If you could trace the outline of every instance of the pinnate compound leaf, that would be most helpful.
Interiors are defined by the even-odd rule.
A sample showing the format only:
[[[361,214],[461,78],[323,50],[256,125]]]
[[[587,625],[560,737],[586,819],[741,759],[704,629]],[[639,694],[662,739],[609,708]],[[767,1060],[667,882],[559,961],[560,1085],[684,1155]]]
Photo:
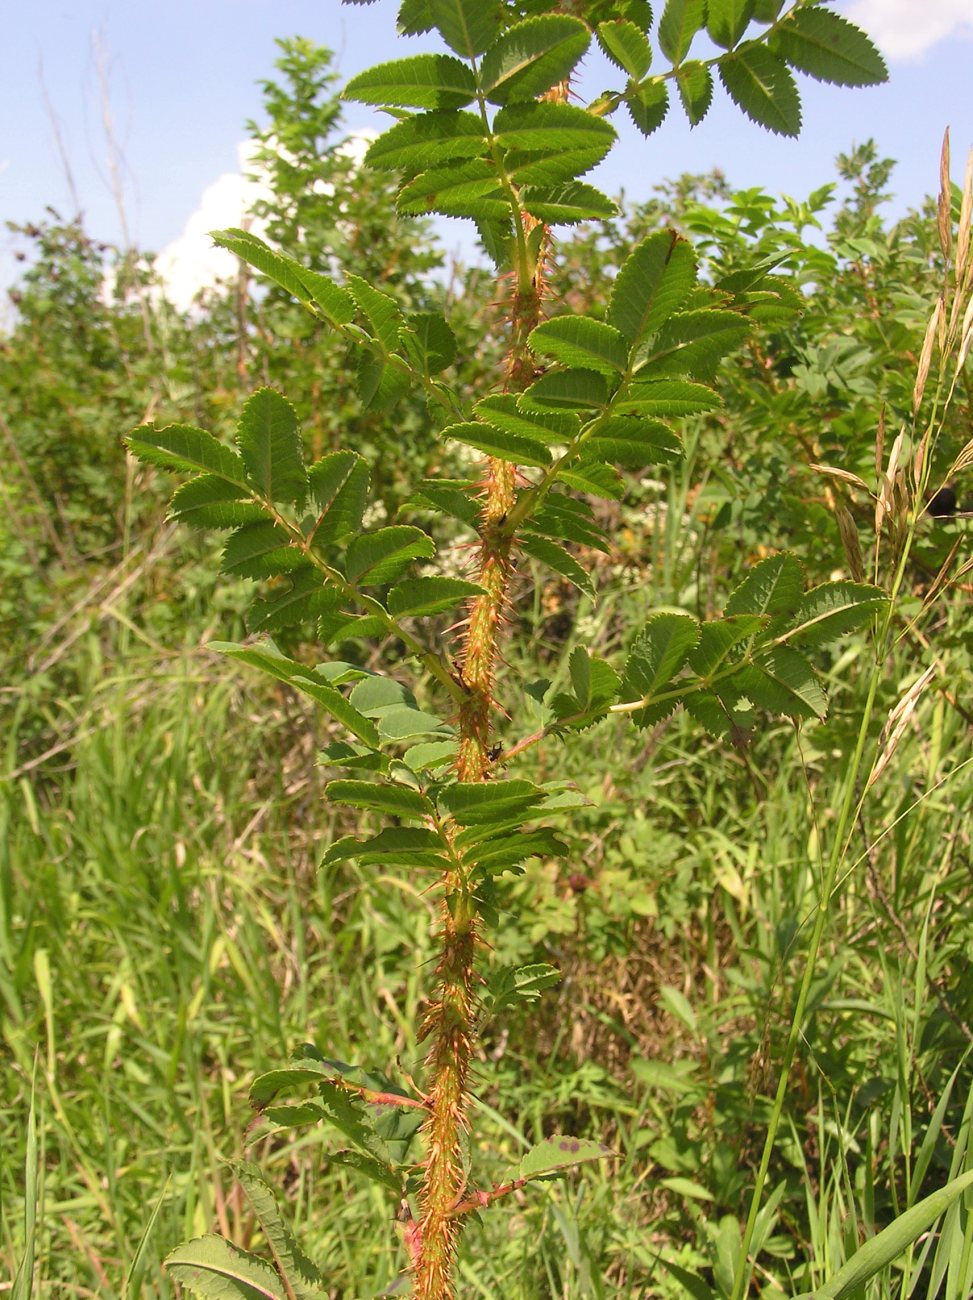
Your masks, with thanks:
[[[343,97],[350,100],[380,106],[397,106],[424,109],[452,109],[464,107],[474,99],[476,87],[473,74],[467,65],[451,55],[437,54],[423,54],[374,66],[357,75],[345,86]]]
[[[786,64],[761,44],[749,41],[719,63],[720,78],[730,96],[750,119],[777,134],[794,137],[799,134],[801,126],[801,109],[799,93],[793,77]]]
[[[417,369],[429,375],[437,374],[452,364],[456,357],[457,346],[455,336],[449,324],[441,314],[434,312],[423,312],[409,315],[400,333],[402,348]]]
[[[251,1253],[240,1249],[216,1234],[207,1234],[178,1247],[166,1257],[165,1266],[168,1275],[201,1300],[288,1300],[286,1287],[280,1276],[270,1264]]]
[[[439,794],[439,801],[459,826],[481,826],[521,819],[545,800],[546,792],[529,781],[517,779],[467,783],[458,782],[445,787]]]
[[[713,90],[713,79],[709,68],[703,63],[691,60],[680,67],[676,80],[678,92],[691,127],[702,121],[711,106]]]
[[[262,388],[253,393],[245,404],[236,432],[236,439],[252,485],[263,498],[271,502],[292,504],[300,508],[306,499],[308,486],[296,413],[290,403],[278,392],[269,388]]]
[[[755,614],[742,614],[704,622],[701,627],[700,640],[689,656],[689,665],[698,676],[705,679],[723,667],[734,648],[760,632],[768,621],[766,616]]]
[[[609,397],[608,386],[603,374],[592,369],[572,369],[552,371],[542,376],[531,385],[519,399],[520,409],[525,412],[564,411],[601,409],[606,406]]]
[[[614,283],[606,318],[609,324],[621,332],[633,345],[658,330],[677,309],[696,282],[696,264],[691,246],[673,230],[653,233],[635,248],[620,269]]]
[[[605,55],[631,78],[639,79],[645,76],[651,66],[652,50],[644,32],[631,21],[624,19],[614,19],[597,24],[596,38]]]
[[[524,186],[521,192],[521,201],[525,209],[540,221],[548,225],[573,224],[591,220],[604,220],[616,215],[618,210],[615,203],[595,187],[579,181],[569,181],[557,186]]]
[[[241,486],[246,486],[246,468],[242,459],[234,450],[217,441],[211,434],[197,427],[183,424],[175,424],[159,428],[151,424],[137,427],[125,440],[127,447],[137,459],[166,470],[180,472],[207,471]]]
[[[233,528],[268,517],[266,508],[251,500],[251,490],[241,484],[232,482],[214,474],[200,474],[179,486],[170,502],[169,517],[192,527]]]
[[[816,677],[810,663],[798,652],[786,646],[776,646],[762,654],[751,668],[742,670],[746,677],[748,693],[759,707],[790,717],[824,717],[827,711],[827,698]]]
[[[621,691],[626,699],[641,698],[648,700],[670,683],[686,662],[700,637],[700,625],[692,615],[682,613],[664,612],[652,616],[634,640],[626,662]]]
[[[209,648],[256,668],[300,691],[320,704],[364,744],[375,750],[379,745],[379,735],[375,724],[350,703],[338,690],[316,675],[313,670],[284,656],[272,642],[248,646],[222,642],[209,642]]]
[[[750,323],[737,312],[703,309],[678,313],[669,318],[645,353],[636,374],[637,378],[687,375],[711,381],[722,357],[742,344],[750,332]]]
[[[394,353],[398,348],[400,331],[404,323],[403,315],[394,299],[378,290],[361,277],[348,273],[346,277],[349,291],[355,302],[368,321],[376,338],[386,353]]]
[[[591,1140],[562,1136],[553,1136],[532,1147],[523,1157],[519,1166],[519,1178],[530,1179],[560,1172],[586,1162],[608,1158],[617,1158],[616,1153],[606,1146]]]
[[[366,462],[357,453],[343,450],[324,456],[308,468],[308,478],[311,497],[319,513],[312,529],[313,544],[320,547],[343,539],[360,528],[367,497],[369,474]]]
[[[515,464],[544,468],[551,463],[551,456],[545,444],[529,436],[499,429],[489,423],[478,421],[449,425],[442,432],[443,437],[473,448],[489,456]]]
[[[418,558],[431,558],[435,553],[435,547],[431,538],[420,529],[406,525],[394,525],[355,538],[349,546],[346,555],[346,573],[350,580],[368,585],[379,585],[394,581]]]
[[[566,15],[549,14],[530,18],[509,28],[483,56],[480,79],[482,88],[491,102],[502,105],[515,101],[533,100],[557,83],[566,80],[588,48],[591,35],[582,20]]]
[[[466,216],[482,219],[502,218],[509,213],[509,203],[501,188],[493,165],[486,160],[474,158],[424,172],[401,190],[397,198],[397,211],[407,215],[419,215],[433,211],[452,216]]]
[[[667,0],[659,23],[658,36],[660,47],[665,56],[675,65],[681,63],[689,49],[696,34],[704,26],[706,11],[706,0]]]
[[[323,1279],[321,1273],[301,1248],[289,1227],[282,1218],[275,1195],[256,1167],[248,1162],[240,1162],[233,1165],[235,1174],[260,1225],[281,1274],[287,1281],[295,1300],[324,1300]]]
[[[222,572],[257,579],[266,578],[308,566],[308,561],[299,549],[290,545],[288,535],[275,521],[263,519],[254,523],[247,524],[235,531],[228,540],[224,549],[220,567]]]
[[[627,366],[629,349],[624,336],[612,326],[581,315],[564,315],[544,322],[533,330],[529,339],[530,346],[535,353],[546,355],[567,366],[594,369],[610,376],[623,372]]]
[[[660,79],[639,84],[630,83],[625,95],[625,102],[634,125],[646,138],[655,132],[666,118],[669,107],[669,96],[666,82]]]
[[[325,868],[344,861],[355,860],[362,865],[379,864],[383,866],[393,865],[438,871],[448,870],[451,865],[439,836],[432,831],[418,827],[397,827],[387,829],[366,840],[359,840],[353,837],[345,837],[332,844],[323,857],[320,865]]]
[[[812,646],[821,645],[865,626],[887,607],[888,599],[884,592],[875,586],[847,581],[837,581],[823,584],[807,592],[800,601],[794,614],[794,625],[779,637],[780,641],[799,641]]]
[[[483,123],[479,117],[467,111],[453,110],[435,110],[412,116],[390,128],[373,142],[366,155],[367,165],[380,169],[402,169],[415,174],[450,160],[475,158],[483,154],[486,148]]]
[[[672,417],[704,412],[718,408],[722,400],[714,390],[702,384],[676,379],[660,379],[632,383],[626,390],[625,395],[614,403],[614,409],[624,414],[631,413],[647,416]]]
[[[211,232],[214,241],[266,276],[306,306],[316,310],[334,327],[350,324],[354,317],[355,305],[350,295],[327,277],[312,271],[290,258],[273,250],[262,240],[250,232],[234,228]]]
[[[541,155],[556,155],[568,152],[592,150],[596,152],[595,162],[610,149],[617,134],[610,123],[580,108],[566,104],[532,101],[525,103],[513,103],[499,110],[493,124],[494,135],[506,149]]]
[[[435,810],[425,797],[412,787],[390,782],[376,782],[342,779],[329,782],[325,790],[325,796],[329,801],[358,808],[381,812],[391,816],[421,818],[431,815]]]
[[[788,63],[820,81],[847,86],[859,86],[879,84],[887,80],[887,68],[881,55],[867,35],[842,16],[822,7],[804,7],[793,11],[775,32],[771,40],[772,50]]]
[[[594,590],[589,573],[565,548],[545,537],[528,534],[522,540],[522,548],[528,555],[544,564],[580,590],[583,594],[594,597]]]
[[[484,594],[484,589],[475,583],[455,578],[432,576],[405,580],[391,589],[388,595],[388,609],[396,617],[413,617],[434,615],[453,608],[461,602]]]
[[[468,59],[482,54],[498,36],[502,19],[502,9],[498,0],[428,0],[432,21],[448,47],[463,58]]]
[[[641,469],[654,464],[673,464],[683,456],[683,447],[677,435],[662,421],[632,416],[616,416],[600,422],[592,435],[585,438],[582,448],[582,455],[620,466],[626,469]]]
[[[706,19],[707,31],[715,43],[725,49],[731,49],[738,43],[754,14],[754,0],[707,0],[707,14]]]
[[[519,408],[517,395],[511,394],[498,394],[481,399],[476,405],[476,412],[479,417],[496,428],[548,445],[559,445],[571,442],[581,429],[580,417],[572,412],[560,411],[524,411]]]
[[[725,615],[748,614],[791,614],[797,609],[803,595],[803,570],[799,561],[788,552],[764,559],[756,564],[730,597],[724,611]]]

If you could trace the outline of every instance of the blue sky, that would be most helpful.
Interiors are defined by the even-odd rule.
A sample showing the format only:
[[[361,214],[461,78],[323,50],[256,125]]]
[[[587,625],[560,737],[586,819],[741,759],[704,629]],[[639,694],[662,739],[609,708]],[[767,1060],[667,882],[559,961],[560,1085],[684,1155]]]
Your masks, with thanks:
[[[34,0],[10,6],[4,20],[5,74],[0,87],[0,222],[39,219],[47,204],[70,216],[79,203],[90,235],[120,241],[121,223],[112,189],[102,101],[104,89],[121,168],[120,179],[126,218],[133,243],[159,252],[176,241],[199,208],[207,188],[238,173],[246,119],[260,116],[259,80],[272,76],[276,36],[303,35],[333,49],[343,78],[369,65],[426,47],[394,36],[395,0],[381,0],[367,7],[343,5],[336,0],[170,0],[164,5],[137,4],[129,0]],[[959,180],[967,151],[973,144],[973,100],[969,70],[973,46],[973,0],[840,0],[836,8],[869,29],[889,59],[891,81],[885,87],[854,90],[823,86],[801,77],[805,126],[798,141],[779,139],[746,121],[718,87],[712,112],[692,132],[676,110],[649,141],[622,128],[624,143],[591,179],[607,191],[644,199],[660,179],[719,166],[733,183],[801,197],[834,177],[833,157],[871,136],[884,155],[897,159],[894,213],[903,212],[937,187],[939,145],[945,125],[951,125],[955,176]],[[0,228],[0,284],[9,284],[17,267],[11,254],[18,241]],[[594,94],[612,81],[595,56],[589,55],[581,92]],[[348,105],[348,129],[381,125],[366,109]]]

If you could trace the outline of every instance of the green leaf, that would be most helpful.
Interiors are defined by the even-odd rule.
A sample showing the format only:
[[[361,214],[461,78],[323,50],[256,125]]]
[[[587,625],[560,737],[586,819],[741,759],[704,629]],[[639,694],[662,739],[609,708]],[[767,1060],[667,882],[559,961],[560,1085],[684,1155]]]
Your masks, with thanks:
[[[766,625],[767,617],[757,614],[743,614],[707,621],[702,624],[699,642],[689,656],[689,665],[699,677],[705,679],[723,667],[731,652],[737,645],[755,635]]]
[[[973,1169],[960,1175],[907,1210],[875,1236],[863,1244],[832,1278],[814,1291],[814,1300],[849,1300],[860,1292],[863,1284],[895,1260],[943,1215],[973,1183]],[[808,1295],[797,1300],[811,1300]]]
[[[420,818],[432,815],[434,808],[418,791],[408,786],[387,782],[372,782],[342,779],[329,782],[325,789],[325,797],[332,802],[382,812],[392,816]]]
[[[499,143],[506,149],[538,154],[553,155],[575,151],[595,151],[597,160],[610,150],[617,135],[610,123],[580,108],[565,104],[532,101],[527,103],[514,103],[499,110],[494,120],[493,131]]]
[[[734,54],[720,61],[719,66],[721,80],[730,96],[750,119],[779,135],[798,136],[801,126],[801,105],[796,83],[787,66],[764,46],[753,41],[738,47]]]
[[[432,20],[447,46],[464,59],[470,59],[483,53],[499,35],[502,19],[502,9],[498,0],[429,0],[429,9]]]
[[[308,468],[308,478],[311,497],[320,512],[311,529],[310,537],[317,548],[342,540],[360,528],[367,497],[369,474],[366,462],[354,452],[343,450],[324,456]]]
[[[455,362],[457,346],[453,331],[443,316],[436,312],[410,313],[400,333],[400,342],[416,368],[429,375],[437,374]]]
[[[248,264],[261,272],[305,305],[316,308],[333,327],[349,324],[354,318],[354,303],[349,294],[323,275],[309,270],[290,258],[273,250],[263,241],[249,232],[234,228],[210,233],[215,243],[233,253]]]
[[[624,493],[624,484],[618,471],[613,464],[607,463],[599,456],[597,446],[591,456],[586,455],[582,447],[582,463],[565,463],[558,469],[557,476],[559,480],[575,491],[609,500],[620,500]]]
[[[681,63],[689,49],[693,39],[704,23],[706,9],[705,0],[667,0],[659,23],[658,40],[663,53],[674,64]]]
[[[453,110],[437,110],[411,116],[388,130],[373,142],[366,155],[366,164],[379,169],[405,169],[412,173],[417,173],[450,160],[476,158],[485,152],[487,146],[482,119],[471,112]]]
[[[538,1000],[542,991],[558,983],[562,976],[557,968],[544,962],[518,967],[505,967],[491,973],[487,978],[487,989],[484,999],[484,1009],[487,1015],[496,1015],[499,1011],[524,1001],[531,1002]]]
[[[679,313],[671,316],[655,337],[650,347],[640,351],[640,360],[635,372],[636,378],[688,375],[711,381],[722,357],[742,344],[750,333],[750,323],[736,312],[704,309]]]
[[[490,162],[480,159],[470,159],[421,173],[417,178],[401,190],[396,201],[398,212],[409,215],[419,215],[434,211],[446,215],[485,218],[503,217],[510,212],[509,201],[501,188],[495,169]]]
[[[474,865],[481,877],[498,875],[508,871],[515,871],[530,858],[565,858],[570,850],[554,833],[550,828],[542,827],[528,832],[512,833],[508,831],[466,846],[463,851],[464,859]]]
[[[713,90],[713,79],[709,69],[703,62],[691,61],[681,65],[676,78],[678,93],[691,126],[697,125],[705,116],[711,106]]]
[[[837,581],[821,585],[804,594],[794,614],[795,624],[779,636],[780,642],[798,640],[813,646],[824,644],[867,625],[875,616],[883,612],[889,603],[885,593],[875,586],[847,581]]]
[[[451,740],[421,742],[407,749],[402,756],[402,761],[412,770],[416,772],[424,770],[434,771],[454,761],[456,757],[456,742]]]
[[[295,1300],[323,1300],[324,1281],[320,1272],[300,1247],[292,1232],[281,1216],[275,1195],[255,1166],[247,1162],[240,1162],[232,1165],[236,1176],[258,1221],[281,1274],[287,1282]]]
[[[867,35],[842,16],[822,7],[804,7],[792,11],[771,37],[771,49],[789,64],[821,81],[847,86],[859,86],[879,84],[887,80],[887,69],[883,58]]]
[[[481,66],[480,83],[489,100],[497,104],[533,100],[559,82],[566,80],[588,48],[590,35],[586,25],[578,19],[565,15],[548,14],[528,19],[509,28],[485,54]]]
[[[613,409],[623,414],[633,413],[645,416],[657,416],[670,417],[699,413],[718,408],[722,402],[719,395],[711,389],[701,384],[672,379],[637,382],[627,387],[624,397],[613,403]]]
[[[202,1300],[287,1300],[287,1291],[279,1275],[268,1263],[257,1256],[238,1248],[219,1236],[208,1234],[178,1247],[165,1258],[164,1265],[170,1277]]]
[[[660,421],[632,416],[616,416],[600,422],[591,436],[585,438],[582,448],[582,455],[622,466],[627,469],[640,469],[653,464],[673,464],[683,456],[683,447],[677,435],[665,424]]]
[[[151,424],[138,426],[124,441],[128,448],[136,458],[166,470],[181,472],[204,471],[215,474],[240,486],[246,487],[246,468],[242,459],[234,450],[217,441],[211,434],[197,427],[183,424],[174,424],[159,428]]]
[[[731,49],[737,44],[753,17],[754,0],[708,0],[706,22],[708,33],[716,44],[726,49]]]
[[[696,619],[688,614],[664,612],[651,616],[633,643],[626,662],[620,694],[627,699],[643,698],[647,701],[669,684],[686,662],[700,637],[700,626]]]
[[[584,646],[577,646],[570,656],[569,669],[575,697],[580,708],[586,711],[605,708],[617,699],[621,682],[619,675],[607,661],[591,655]]]
[[[664,121],[669,109],[669,96],[666,82],[660,79],[639,84],[630,84],[625,95],[625,102],[634,125],[646,137],[650,136]]]
[[[525,527],[531,532],[561,540],[574,542],[582,546],[602,550],[607,554],[611,549],[603,526],[595,521],[592,510],[586,502],[576,500],[562,493],[550,492],[540,507],[534,513]]]
[[[251,484],[268,501],[302,506],[307,496],[308,486],[296,413],[290,403],[278,392],[269,388],[262,388],[255,391],[245,404],[236,432],[236,438]]]
[[[786,646],[777,646],[763,653],[747,673],[748,693],[752,690],[752,698],[760,707],[792,717],[824,717],[827,711],[827,699],[810,664],[802,655]],[[755,670],[763,676],[760,685],[749,674]]]
[[[585,594],[594,597],[594,590],[588,571],[559,544],[543,537],[528,535],[522,539],[521,545],[524,552],[541,562],[572,584]]]
[[[546,791],[526,780],[507,779],[503,780],[469,783],[456,783],[444,787],[437,798],[459,826],[480,826],[520,819],[546,800]]]
[[[532,412],[602,409],[607,405],[609,395],[606,380],[600,372],[588,369],[565,369],[552,371],[543,375],[522,394],[519,400],[520,409],[525,412]]]
[[[526,186],[521,190],[521,201],[525,209],[538,220],[550,225],[563,224],[575,224],[591,220],[604,220],[617,215],[617,205],[600,191],[585,183],[578,181],[569,181],[560,185],[547,187],[534,185]]]
[[[441,718],[414,707],[400,705],[391,707],[376,714],[376,721],[381,739],[387,743],[396,743],[422,736],[441,736],[450,729]]]
[[[400,331],[404,323],[404,317],[395,300],[388,295],[377,290],[364,279],[350,273],[345,275],[349,291],[355,302],[368,321],[376,338],[386,353],[394,353],[399,345]]]
[[[475,583],[460,579],[432,576],[406,580],[393,587],[388,595],[388,609],[396,618],[407,617],[427,616],[451,609],[461,602],[485,593],[484,589]]]
[[[442,54],[423,54],[374,66],[357,75],[344,87],[343,98],[379,106],[398,106],[425,109],[461,109],[475,98],[476,84],[471,70],[456,57]]]
[[[580,418],[572,412],[558,411],[522,411],[518,405],[518,397],[513,394],[499,394],[479,400],[475,408],[477,415],[495,428],[547,445],[561,445],[571,442],[579,433],[581,426]]]
[[[636,247],[623,264],[615,278],[606,318],[609,324],[618,330],[634,345],[658,330],[677,309],[696,282],[696,264],[691,246],[674,231],[662,231],[651,235]]]
[[[249,630],[271,632],[294,626],[336,609],[342,597],[333,587],[325,586],[323,576],[314,568],[294,570],[285,584],[275,587],[264,599],[253,602],[248,623]]]
[[[622,334],[613,327],[585,316],[565,315],[550,319],[534,329],[529,338],[529,345],[535,353],[546,355],[567,366],[592,369],[611,376],[624,371],[628,362],[628,346]]]
[[[336,689],[314,674],[314,670],[287,658],[271,642],[250,646],[221,642],[209,642],[209,648],[257,668],[271,676],[290,685],[319,703],[363,743],[373,749],[379,746],[379,735],[374,723],[367,718]]]
[[[307,566],[308,562],[300,550],[290,545],[288,535],[278,524],[268,518],[242,526],[228,538],[221,561],[221,572],[235,574],[255,579],[265,578]]]
[[[551,463],[551,456],[545,445],[521,434],[498,429],[490,424],[478,421],[461,423],[447,426],[442,432],[443,437],[474,448],[489,456],[515,464],[545,467]]]
[[[726,615],[747,614],[790,614],[797,609],[803,594],[803,570],[799,561],[792,554],[782,553],[758,562],[731,595],[724,610]]]
[[[350,543],[346,555],[346,574],[351,581],[368,585],[379,585],[396,580],[416,559],[433,557],[436,549],[431,538],[420,529],[405,525],[394,525],[357,537]]]
[[[403,0],[399,8],[397,20],[397,30],[400,35],[420,35],[432,30],[433,22],[430,6],[430,0]],[[373,0],[365,0],[367,4]],[[358,0],[351,0],[352,4]]]
[[[645,76],[651,65],[652,51],[644,32],[632,22],[622,18],[599,23],[596,32],[597,41],[607,57],[632,78],[639,79]]]
[[[440,837],[428,829],[415,827],[400,827],[385,829],[377,835],[363,841],[348,837],[336,841],[327,851],[321,861],[323,868],[354,859],[362,865],[379,864],[383,866],[400,866],[441,871],[450,869],[450,860],[445,855]]]
[[[227,480],[215,474],[201,474],[181,485],[174,494],[170,504],[169,517],[193,527],[209,527],[221,529],[236,527],[267,517],[266,509],[250,499],[251,490],[243,485]]]
[[[533,1179],[574,1167],[580,1164],[606,1158],[616,1158],[616,1154],[608,1147],[592,1140],[561,1136],[552,1136],[531,1148],[523,1157],[519,1166],[519,1178]]]

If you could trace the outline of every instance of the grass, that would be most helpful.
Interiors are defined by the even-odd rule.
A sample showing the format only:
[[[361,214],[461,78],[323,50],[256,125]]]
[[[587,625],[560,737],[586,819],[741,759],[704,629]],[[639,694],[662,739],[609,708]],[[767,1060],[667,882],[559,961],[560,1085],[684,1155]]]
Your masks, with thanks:
[[[335,1144],[312,1130],[295,1142],[248,1130],[248,1082],[307,1038],[331,1056],[413,1072],[433,902],[404,874],[315,870],[322,846],[338,829],[321,797],[323,725],[283,691],[269,691],[192,651],[166,659],[122,638],[110,656],[92,632],[75,647],[80,687],[60,712],[69,734],[62,754],[0,783],[0,991],[4,1058],[1,1273],[11,1278],[32,1249],[35,1297],[170,1297],[160,1260],[178,1240],[214,1228],[259,1249],[227,1162],[249,1153],[281,1191],[308,1252],[323,1265],[333,1297],[377,1295],[394,1286],[402,1265],[388,1200],[321,1156]],[[816,842],[834,819],[835,766],[846,742],[843,709],[854,702],[854,671],[832,722],[798,737],[787,726],[769,728],[746,753],[719,752],[676,720],[646,736],[607,724],[568,748],[538,747],[529,764],[573,778],[590,798],[569,866],[535,865],[509,885],[509,914],[496,934],[493,962],[552,961],[563,973],[557,991],[483,1033],[475,1159],[498,1180],[528,1144],[559,1130],[602,1139],[619,1154],[610,1164],[543,1186],[470,1232],[461,1266],[463,1294],[530,1300],[685,1296],[688,1269],[726,1296],[740,1246],[739,1217],[759,1154],[766,1103],[801,966],[815,887]],[[962,765],[966,723],[939,697],[925,703],[862,821],[826,940],[755,1239],[764,1245],[756,1283],[769,1299],[810,1287],[869,1234],[969,1163],[973,922],[969,914],[971,769]],[[967,1295],[973,1272],[969,1219],[961,1208],[872,1285],[866,1298]],[[547,675],[561,675],[573,640],[546,640]],[[617,636],[610,616],[584,633],[593,650]],[[901,648],[886,693],[911,667]],[[681,556],[672,579],[682,585],[694,565]],[[632,588],[615,598],[623,608],[643,598]]]

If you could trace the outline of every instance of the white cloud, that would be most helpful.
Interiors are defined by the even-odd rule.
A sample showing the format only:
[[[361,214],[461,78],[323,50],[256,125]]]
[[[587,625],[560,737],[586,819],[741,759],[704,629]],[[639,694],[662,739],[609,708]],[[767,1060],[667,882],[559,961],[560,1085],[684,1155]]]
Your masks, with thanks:
[[[237,258],[225,250],[214,246],[209,234],[211,230],[241,225],[255,202],[272,198],[272,191],[265,181],[247,179],[244,173],[261,173],[253,155],[260,146],[251,139],[237,146],[239,172],[225,173],[204,190],[198,207],[188,220],[182,234],[163,249],[156,259],[155,268],[165,286],[168,299],[179,311],[188,309],[197,293],[235,275],[238,267]],[[376,132],[369,131],[354,132],[338,150],[359,165]],[[258,235],[264,235],[263,223],[251,217],[248,228]],[[332,193],[332,186],[320,180],[313,185],[317,193]]]
[[[214,245],[209,231],[241,225],[247,212],[258,199],[269,197],[269,188],[263,183],[247,179],[243,173],[252,170],[253,141],[237,145],[239,172],[223,174],[204,190],[198,207],[188,220],[182,234],[163,249],[156,259],[155,268],[166,288],[166,295],[177,309],[186,310],[198,292],[236,274],[239,263],[234,255]],[[253,222],[250,228],[259,234],[259,222]]]
[[[973,38],[973,13],[970,0],[853,0],[844,10],[847,18],[866,31],[892,60],[916,59],[939,41],[949,38]]]

